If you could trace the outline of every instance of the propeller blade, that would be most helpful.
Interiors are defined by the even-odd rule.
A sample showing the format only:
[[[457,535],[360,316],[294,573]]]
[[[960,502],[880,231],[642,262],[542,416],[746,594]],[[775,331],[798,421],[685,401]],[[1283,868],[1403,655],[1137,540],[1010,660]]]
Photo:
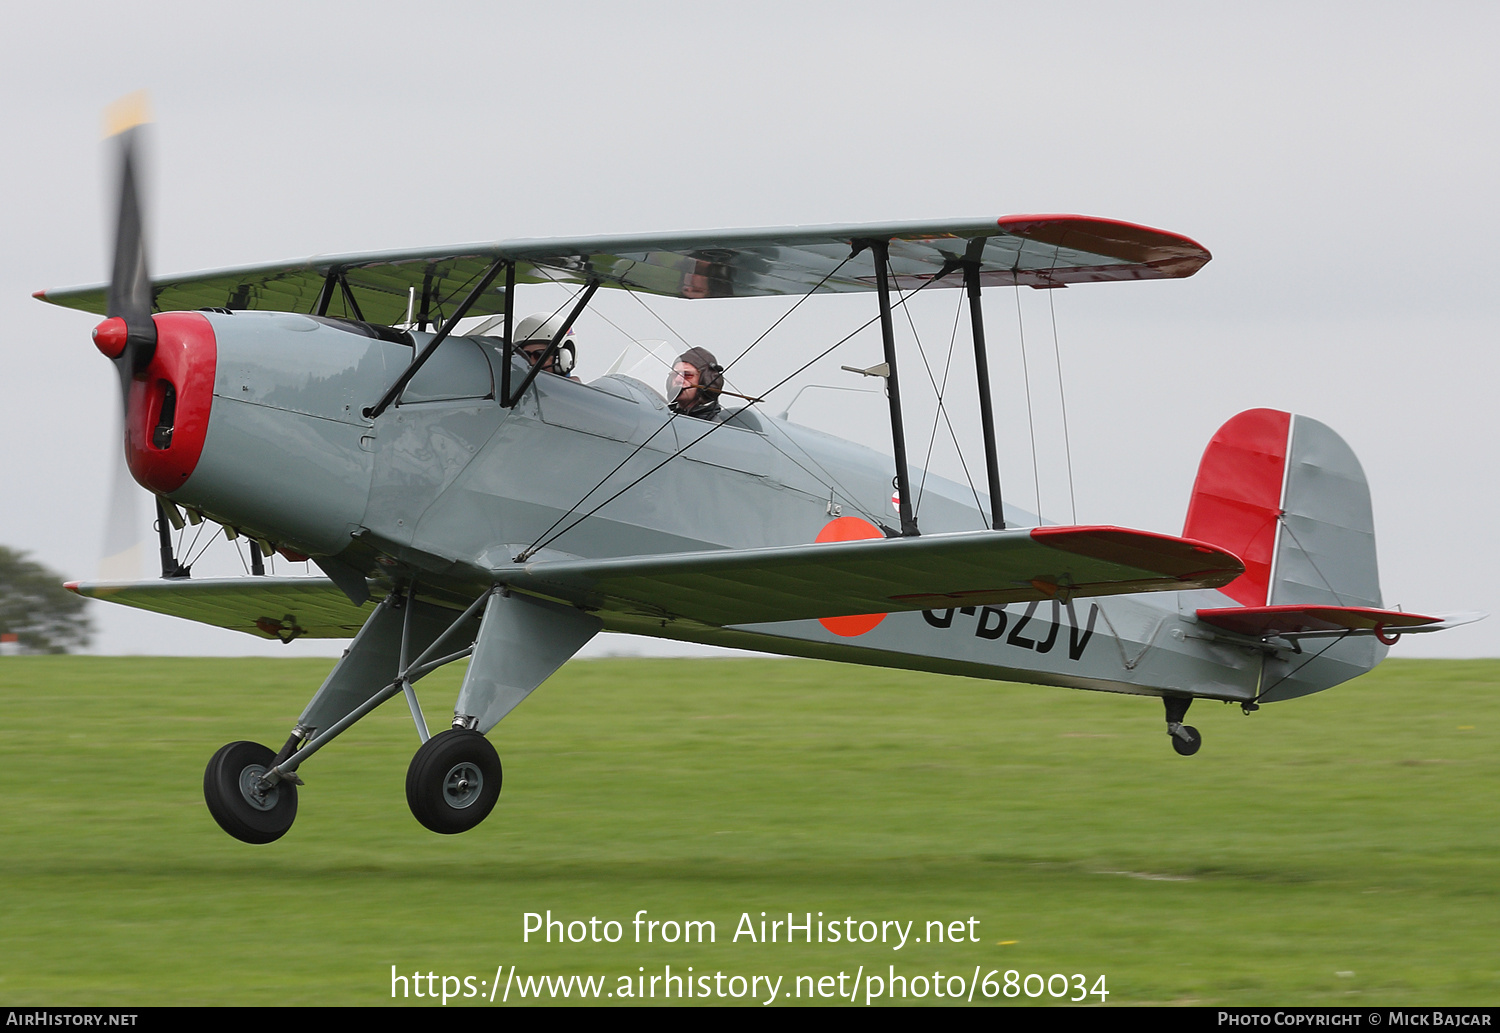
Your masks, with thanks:
[[[129,472],[122,445],[117,437],[112,448],[110,495],[104,530],[103,558],[99,567],[100,580],[139,580],[142,574],[147,530],[143,520],[142,491]],[[123,424],[123,413],[117,409],[118,423]]]
[[[145,235],[145,220],[140,187],[144,127],[148,119],[144,91],[119,101],[106,112],[106,133],[118,140],[117,177],[119,192],[111,275],[107,296],[107,316],[124,321],[124,333],[107,321],[94,331],[96,344],[120,366],[122,386],[128,394],[129,379],[149,363],[156,348],[156,328],[151,316],[153,304]]]

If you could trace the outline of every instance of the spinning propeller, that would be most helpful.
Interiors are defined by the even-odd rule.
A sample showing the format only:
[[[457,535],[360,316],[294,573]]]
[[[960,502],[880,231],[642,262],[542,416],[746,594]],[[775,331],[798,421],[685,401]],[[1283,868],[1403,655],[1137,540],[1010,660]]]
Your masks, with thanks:
[[[92,331],[96,347],[114,362],[120,375],[121,392],[117,415],[122,428],[128,411],[130,386],[133,377],[150,363],[156,349],[157,333],[151,314],[152,301],[139,182],[143,131],[147,118],[145,93],[139,92],[117,102],[106,111],[106,137],[117,140],[118,203],[115,238],[107,300],[107,318]],[[113,448],[111,487],[104,533],[104,547],[99,576],[104,579],[135,580],[141,573],[142,545],[147,534],[140,518],[139,488],[128,470],[123,447]]]
[[[143,210],[139,191],[141,138],[147,118],[146,98],[143,91],[117,102],[106,112],[106,133],[118,141],[118,173],[119,195],[111,275],[107,296],[107,318],[93,330],[93,341],[100,351],[115,362],[120,374],[123,402],[127,403],[131,379],[149,364],[156,350],[157,332],[152,316],[152,292],[147,260]]]
[[[211,407],[216,351],[213,329],[201,314],[183,311],[153,314],[154,299],[148,264],[142,186],[147,115],[146,94],[141,91],[112,105],[106,112],[106,136],[116,141],[118,201],[113,252],[105,303],[107,318],[93,329],[94,345],[115,364],[121,381],[122,447],[117,455],[127,469],[116,467],[106,539],[106,562],[120,558],[120,573],[129,578],[138,564],[136,547],[143,536],[136,533],[138,507],[132,481],[154,494],[162,578],[186,578],[190,572],[174,555],[168,525],[181,529],[184,519],[170,498],[192,474],[201,456]],[[261,544],[251,549],[251,570],[261,574]],[[234,538],[239,532],[227,527],[227,537]]]

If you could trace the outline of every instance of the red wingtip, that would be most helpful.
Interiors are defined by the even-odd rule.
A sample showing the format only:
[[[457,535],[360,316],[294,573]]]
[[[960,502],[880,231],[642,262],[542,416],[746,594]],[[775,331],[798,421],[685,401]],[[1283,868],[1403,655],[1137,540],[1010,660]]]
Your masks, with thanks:
[[[79,586],[80,582],[74,581],[69,582],[65,582],[63,587],[67,590],[76,593],[74,594],[79,594]]]
[[[1156,265],[1175,270],[1167,275],[1190,276],[1211,259],[1211,253],[1195,240],[1178,233],[1118,220],[1072,214],[1049,213],[1009,215],[996,219],[999,228],[1009,233],[1054,246],[1075,246],[1127,262]]]
[[[46,301],[46,297],[45,290],[39,290],[34,292],[33,292],[31,296],[36,299]]]

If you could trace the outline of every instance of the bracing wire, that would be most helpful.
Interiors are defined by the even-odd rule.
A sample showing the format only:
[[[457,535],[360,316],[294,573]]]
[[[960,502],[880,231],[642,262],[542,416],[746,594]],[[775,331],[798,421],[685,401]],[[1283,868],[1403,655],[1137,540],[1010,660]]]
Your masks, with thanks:
[[[937,422],[934,420],[923,462],[923,475],[917,491],[917,498],[913,506],[913,517],[918,515],[921,500],[925,490],[925,483],[935,445]],[[962,298],[955,310],[954,322],[950,334],[949,350],[944,370],[943,387],[945,392],[950,370],[958,323],[962,306]],[[941,405],[941,393],[938,404]]]
[[[575,285],[568,297],[551,311],[544,323],[550,323],[555,317],[574,304],[579,295],[586,289],[586,285]],[[548,282],[561,287],[567,290],[569,285],[553,277],[550,272],[543,267],[535,267],[547,277]],[[506,305],[510,306],[511,302],[507,297]]]
[[[193,540],[186,550],[181,548],[181,540],[179,540],[176,556],[189,556],[189,561],[183,565],[191,567],[196,560],[192,555],[193,550],[196,549],[207,524],[207,520],[201,520],[196,526]],[[209,546],[205,545],[203,550],[197,553],[197,558],[200,558]],[[181,533],[186,538],[186,527]],[[211,536],[209,545],[213,541]]]
[[[654,310],[641,299],[636,291],[627,291],[627,294],[672,335],[686,347],[691,348],[692,346],[674,327],[669,324]]]
[[[573,509],[559,517],[530,545],[520,555],[517,562],[522,561],[583,522],[599,510],[674,459],[682,455],[695,444],[705,440],[727,423],[715,423],[710,426],[708,431],[688,443],[626,484],[566,526],[552,533],[563,520],[572,515],[581,501]],[[838,340],[761,394],[768,395],[787,383],[854,337],[878,321],[880,317],[878,313]],[[927,281],[911,293],[901,298],[898,304],[904,307],[910,299],[928,286],[932,281]],[[586,495],[585,499],[599,489],[610,478],[607,476]],[[821,280],[819,286],[836,272],[837,268]],[[632,456],[643,446],[638,446]],[[816,291],[818,287],[814,287],[810,294]],[[662,426],[670,425],[670,420]],[[621,467],[617,466],[616,471]]]
[[[468,279],[457,285],[448,295],[430,297],[430,304],[436,309],[435,313],[429,309],[429,318],[433,326],[440,328],[446,320],[445,306],[455,298],[463,296],[474,283],[483,276],[484,270],[473,273]],[[510,305],[510,299],[506,298],[506,304]],[[436,315],[436,319],[432,320],[432,315]]]
[[[1071,453],[1063,375],[1060,357],[1060,348],[1054,302],[1055,290],[1049,290],[1048,295],[1051,317],[1058,384],[1062,418],[1066,466],[1068,481],[1071,520],[1074,525],[1078,524]]]
[[[837,477],[793,441],[775,421],[767,421],[764,427],[767,442],[775,451],[816,481],[820,481],[824,486],[841,492],[844,498],[863,515],[877,521],[877,516],[862,505]],[[801,299],[780,317],[763,333],[752,342],[740,356],[729,362],[730,367],[765,338],[801,304]],[[691,346],[687,340],[658,314],[631,292],[633,297],[660,323],[682,343]],[[630,333],[596,308],[592,313],[607,323],[633,344],[639,343]],[[812,469],[776,442],[772,436],[773,432],[784,436],[789,444],[817,470]],[[606,482],[620,467],[616,467],[596,488]],[[637,453],[632,452],[627,461]]]
[[[639,339],[606,315],[599,307],[593,307],[590,311],[591,316],[602,320],[615,330],[632,345],[639,348],[648,355],[652,354]]]
[[[190,567],[196,564],[213,544],[217,536],[211,533],[197,553],[191,555],[188,561],[185,565]],[[199,524],[199,532],[194,541],[194,547],[196,547],[198,539],[202,537],[203,530],[209,521],[206,520]]]
[[[574,503],[570,511],[574,510],[588,500],[589,496],[609,482],[609,478],[612,477],[627,463],[643,448],[659,433],[667,427],[679,414],[674,413],[668,417],[666,422],[656,429],[643,441],[638,445],[626,456],[617,465],[596,484],[578,501]],[[815,466],[822,471],[822,478],[809,469],[797,461],[795,456],[791,456],[779,447],[766,434],[766,442],[774,448],[791,463],[814,480],[822,480],[826,487],[830,483],[843,493],[852,502],[853,497],[852,493],[838,481],[838,478],[831,474],[823,468],[822,464],[813,459],[809,455],[808,457]],[[724,369],[728,369],[751,352],[749,350],[767,338],[771,332],[775,330],[783,321],[800,307],[803,301],[807,300],[810,294],[805,294],[797,300],[795,304],[783,313],[770,325],[766,329],[762,334],[751,342],[739,355],[731,360]],[[682,336],[674,326],[661,317],[657,311],[647,304],[633,291],[627,291],[636,303],[646,311],[651,318],[660,323],[662,328],[666,328],[666,331],[685,345],[691,348],[691,342],[688,342],[687,337]],[[594,315],[600,316],[605,322],[625,336],[625,339],[630,340],[634,343],[634,337],[629,334],[618,324],[607,316],[604,316],[602,312],[595,310]],[[817,286],[821,286],[825,283],[846,264],[853,255],[852,255],[840,262],[820,280]],[[547,528],[547,531],[552,531],[552,528],[561,523],[562,517],[558,517],[558,520],[553,520],[552,525]],[[865,516],[873,516],[873,514],[868,513],[861,506],[861,513],[865,513]],[[532,543],[532,549],[536,548],[535,543]],[[546,535],[546,531],[543,530],[543,535]],[[813,291],[816,291],[816,286],[814,286]],[[531,552],[530,548],[527,552]]]
[[[841,270],[844,265],[854,257],[852,253],[826,275],[809,291],[803,294],[789,310],[779,317],[763,332],[738,356],[729,362],[725,367],[726,372],[747,355],[783,322],[788,318],[824,284]]]
[[[1269,686],[1260,689],[1252,702],[1258,701],[1267,693],[1291,678],[1309,664],[1316,660],[1329,650],[1343,641],[1352,634],[1352,629],[1338,635],[1325,647],[1306,659]]]
[[[941,416],[953,443],[958,460],[975,501],[976,508],[982,516],[984,511],[956,434],[943,401],[952,360],[958,317],[957,310],[941,387],[933,374],[918,333],[909,306],[902,307],[930,383],[935,391],[937,408],[923,470],[923,477],[913,504],[913,517],[917,517],[920,501],[923,493],[938,422],[936,416]],[[896,281],[894,271],[887,262],[892,282]],[[897,286],[898,298],[904,302],[905,297]]]
[[[1029,382],[1029,369],[1026,352],[1020,295],[1020,285],[1018,281],[1014,286],[1020,345],[1028,419],[1028,426],[1033,466],[1038,525],[1043,522],[1040,500],[1040,485],[1035,426]]]
[[[555,540],[572,529],[669,462],[683,454],[694,445],[706,439],[727,423],[715,423],[710,426],[709,430],[671,454],[666,458],[629,482],[562,529],[549,536],[549,532],[576,510],[578,506],[597,490],[632,457],[644,446],[644,442],[633,451],[575,505],[573,509],[559,517],[545,532],[522,553],[522,557],[526,557]],[[811,361],[817,361],[854,335],[850,334]],[[647,439],[647,441],[669,425],[681,414],[673,413],[665,423]],[[863,330],[880,317],[876,316],[858,329]],[[809,362],[791,375],[797,375],[813,363]],[[774,391],[792,377],[788,377],[771,388]]]
[[[529,556],[567,532],[675,457],[682,454],[694,444],[706,438],[724,424],[719,422],[711,426],[708,432],[669,455],[663,462],[652,467],[555,534],[551,534],[566,518],[574,513],[591,496],[602,487],[658,434],[672,423],[680,414],[674,412],[662,425],[637,446],[567,511],[554,520],[520,555],[517,559]],[[798,308],[809,297],[837,273],[854,257],[852,253],[820,279],[818,284],[805,294],[737,357],[724,367],[725,371],[745,356]],[[775,390],[849,338],[846,337],[770,389]],[[689,343],[648,306],[640,302],[648,312],[682,343]],[[868,326],[868,322],[854,333]],[[629,292],[633,297],[636,292]]]
[[[1277,521],[1280,526],[1285,528],[1288,534],[1307,560],[1330,593],[1334,595],[1338,605],[1349,605],[1343,600],[1341,595],[1318,566],[1312,552],[1303,545],[1290,524],[1287,520],[1285,511],[1278,516]]]

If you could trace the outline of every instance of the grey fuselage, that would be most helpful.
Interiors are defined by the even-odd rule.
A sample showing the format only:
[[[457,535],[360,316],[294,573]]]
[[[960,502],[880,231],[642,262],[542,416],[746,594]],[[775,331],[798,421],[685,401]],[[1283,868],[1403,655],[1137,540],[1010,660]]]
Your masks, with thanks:
[[[717,425],[672,414],[654,389],[614,374],[586,384],[543,373],[512,409],[497,401],[504,357],[498,338],[447,338],[396,404],[372,421],[362,414],[412,361],[413,347],[291,313],[207,313],[218,349],[212,404],[202,455],[172,499],[227,525],[357,574],[413,581],[461,606],[513,568],[523,551],[540,558],[599,558],[811,543],[834,516],[857,516],[877,526],[900,526],[891,502],[892,460],[868,448],[745,409]],[[840,635],[811,620],[723,628],[688,620],[606,615],[605,629],[786,654],[989,678],[1154,695],[1177,694],[1247,701],[1274,678],[1270,700],[1305,694],[1361,674],[1375,660],[1371,640],[1338,644],[1315,662],[1214,631],[1196,621],[1196,608],[1235,605],[1220,592],[1167,593],[890,615],[860,635]],[[913,470],[923,533],[982,529],[989,502],[964,486]],[[1029,527],[1036,519],[1008,508],[1007,526]],[[513,384],[527,371],[515,361]]]

